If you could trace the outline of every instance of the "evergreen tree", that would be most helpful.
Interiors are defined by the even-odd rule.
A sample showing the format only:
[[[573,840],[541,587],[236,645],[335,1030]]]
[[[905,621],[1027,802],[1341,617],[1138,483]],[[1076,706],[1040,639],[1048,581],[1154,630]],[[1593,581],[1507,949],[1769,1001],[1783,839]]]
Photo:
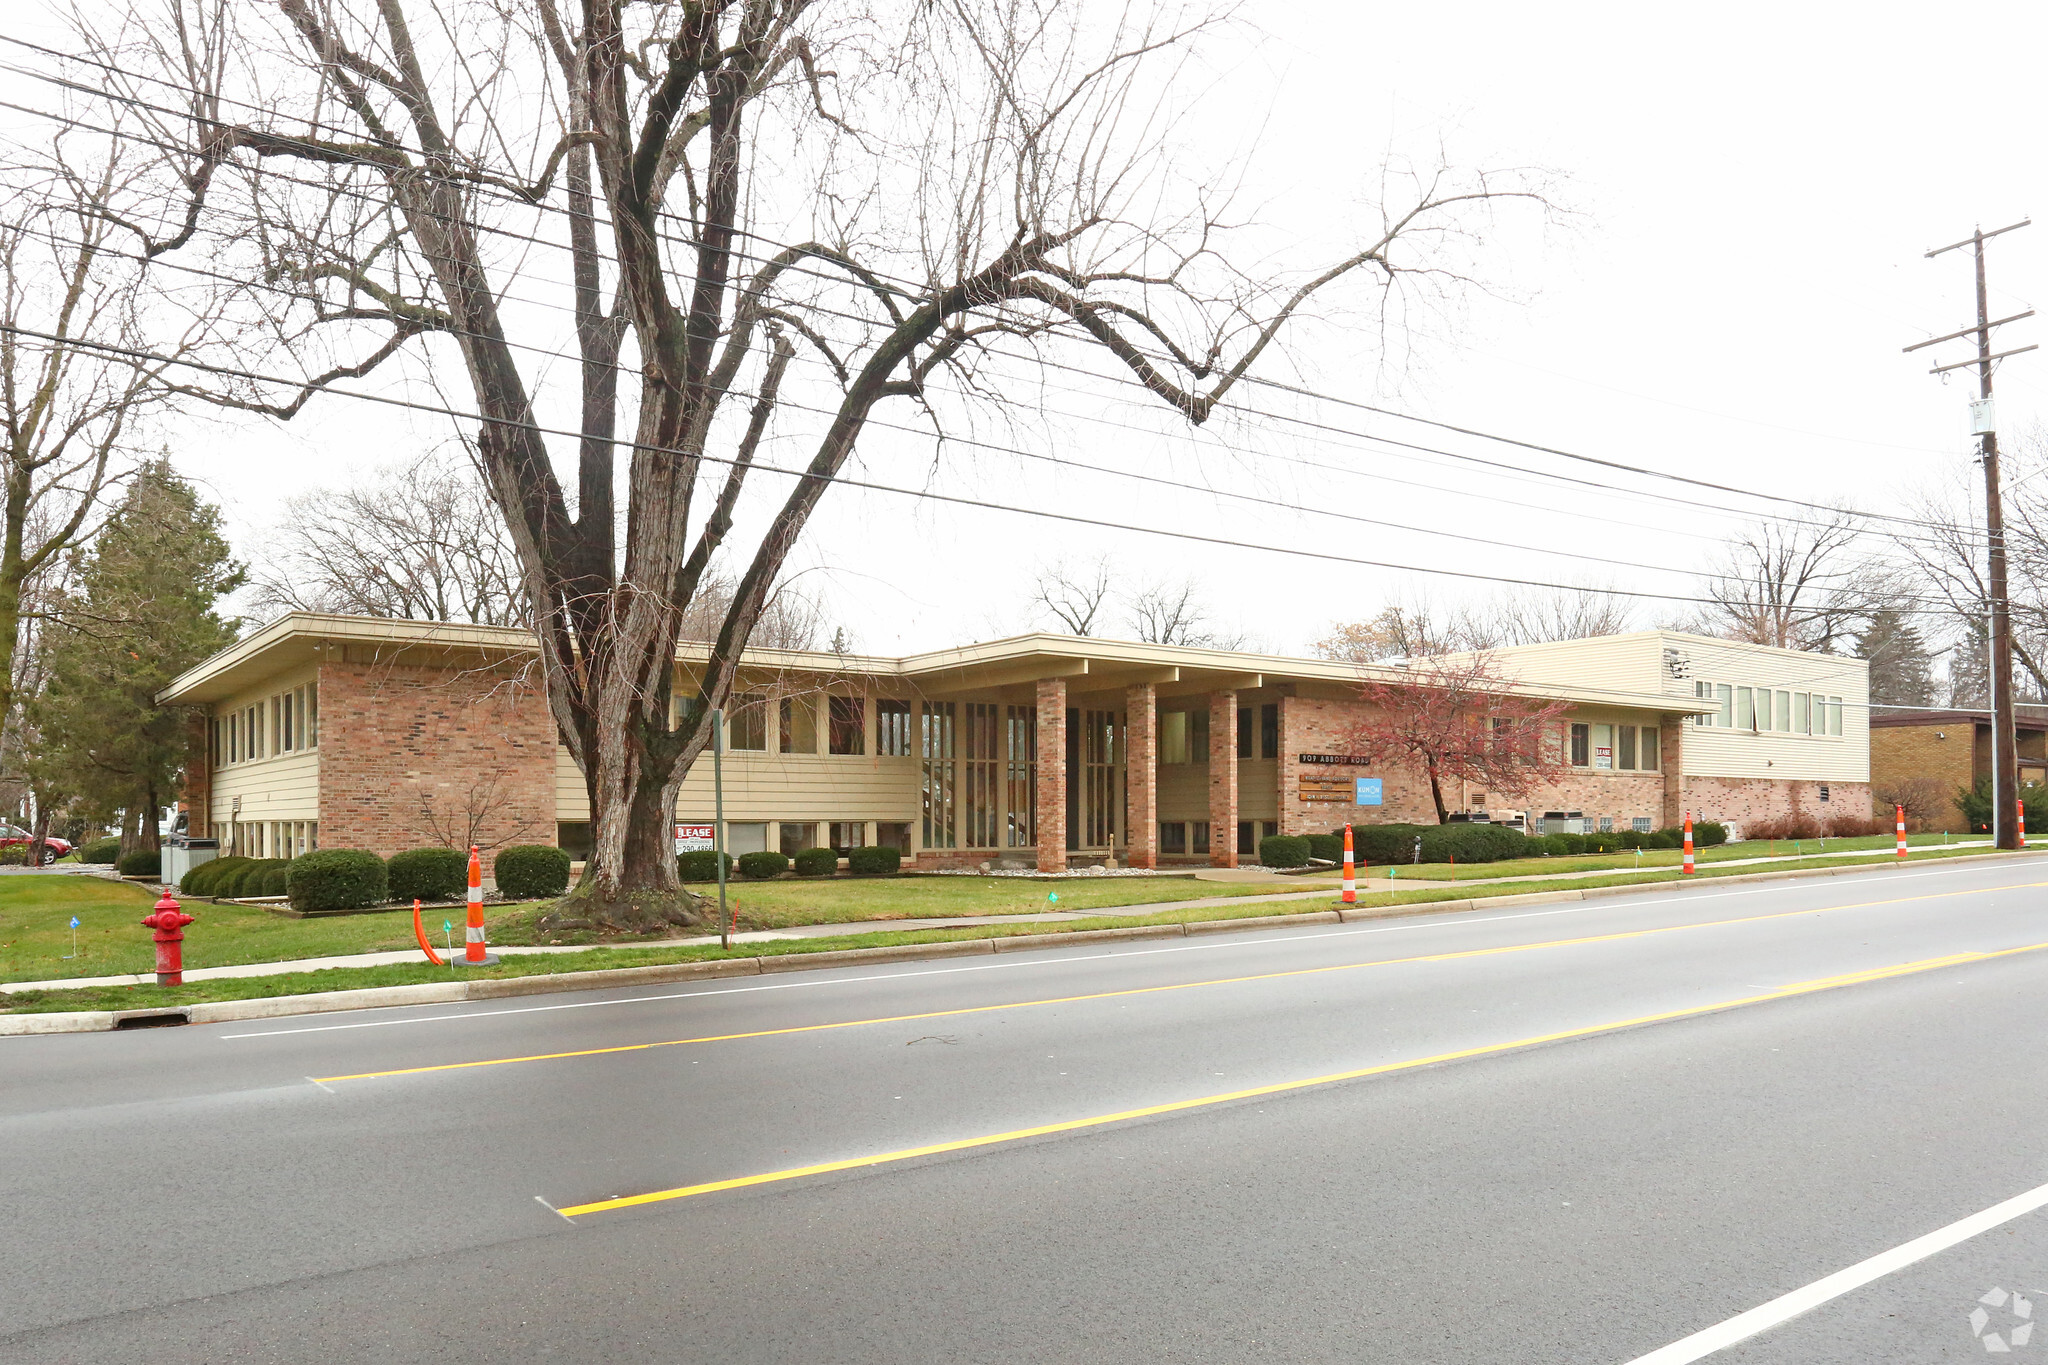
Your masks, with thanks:
[[[235,625],[217,612],[220,597],[242,584],[243,576],[221,532],[219,508],[204,503],[190,484],[174,475],[166,458],[143,465],[90,547],[74,557],[71,592],[61,601],[47,641],[47,683],[35,704],[40,750],[35,763],[61,778],[60,785],[95,810],[127,812],[122,829],[123,850],[157,848],[157,808],[175,792],[195,738],[188,710],[160,707],[154,697],[173,677],[234,640]]]
[[[1936,702],[1932,655],[1919,631],[1901,610],[1887,606],[1873,612],[1855,643],[1854,655],[1870,662],[1870,699],[1873,705],[1930,706]]]
[[[1949,658],[1947,705],[1961,708],[1984,708],[1990,706],[1989,650],[1986,627],[1980,619],[1965,619]]]

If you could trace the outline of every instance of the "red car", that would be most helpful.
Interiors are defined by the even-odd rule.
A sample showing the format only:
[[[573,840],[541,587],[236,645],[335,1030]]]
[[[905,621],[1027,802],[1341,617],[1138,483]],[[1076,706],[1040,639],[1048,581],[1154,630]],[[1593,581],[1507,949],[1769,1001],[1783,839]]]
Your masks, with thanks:
[[[42,865],[46,866],[73,851],[73,844],[53,835],[45,838]],[[32,838],[31,832],[11,825],[0,824],[0,847],[28,845]]]

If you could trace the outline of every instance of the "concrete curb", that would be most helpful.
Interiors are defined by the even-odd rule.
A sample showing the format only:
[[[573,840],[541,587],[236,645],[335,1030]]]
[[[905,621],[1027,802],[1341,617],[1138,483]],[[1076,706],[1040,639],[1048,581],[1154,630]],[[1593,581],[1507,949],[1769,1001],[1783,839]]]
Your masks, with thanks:
[[[1711,877],[1691,883],[1675,880],[1406,904],[1394,906],[1000,937],[611,969],[463,982],[433,983],[118,1011],[80,1011],[0,1016],[0,1037],[112,1031],[178,1022],[201,1024],[268,1019],[305,1014],[489,1000],[543,994],[647,986],[698,980],[1025,951],[1108,942],[1339,923],[1566,902],[1641,893],[1661,887],[1711,886],[1832,876],[1876,870],[1876,865],[1864,864]],[[2003,852],[1924,860],[1944,864],[1989,861],[2027,855]],[[2048,849],[2029,850],[2031,856],[2048,856]]]

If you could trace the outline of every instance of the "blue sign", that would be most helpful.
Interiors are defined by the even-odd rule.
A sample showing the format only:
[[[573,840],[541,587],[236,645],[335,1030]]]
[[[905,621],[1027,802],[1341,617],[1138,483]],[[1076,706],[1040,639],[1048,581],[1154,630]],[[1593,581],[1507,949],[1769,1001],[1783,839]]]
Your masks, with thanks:
[[[80,927],[81,922],[77,916],[72,916],[69,927],[75,930],[76,928]]]
[[[1356,806],[1379,806],[1383,804],[1383,778],[1356,778]]]

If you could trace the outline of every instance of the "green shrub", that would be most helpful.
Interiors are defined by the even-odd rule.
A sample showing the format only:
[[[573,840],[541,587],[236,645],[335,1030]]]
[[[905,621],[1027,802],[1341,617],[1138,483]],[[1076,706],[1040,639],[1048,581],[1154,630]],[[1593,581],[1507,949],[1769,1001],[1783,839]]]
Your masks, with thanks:
[[[0,866],[26,866],[28,854],[28,844],[0,845]]]
[[[824,848],[803,849],[794,857],[793,864],[797,875],[807,877],[830,876],[837,872],[838,856],[833,850]]]
[[[1645,841],[1649,837],[1647,833],[1630,829],[1615,832],[1616,838],[1622,850],[1638,850],[1645,847]]]
[[[769,850],[753,852],[741,855],[736,862],[742,875],[750,878],[761,879],[777,877],[789,869],[789,859],[778,851]]]
[[[505,896],[517,899],[548,899],[561,896],[567,890],[572,859],[566,851],[550,845],[522,845],[504,848],[497,853],[494,864],[494,875],[498,891]]]
[[[862,874],[892,874],[901,870],[902,850],[879,846],[867,846],[853,849],[848,857],[849,871]]]
[[[137,850],[119,858],[116,869],[121,876],[152,877],[159,876],[161,871],[160,853],[154,851]]]
[[[239,856],[211,859],[189,872],[180,889],[188,894],[206,896],[215,894],[213,888],[226,873],[249,865],[253,860]]]
[[[1567,854],[1572,850],[1564,834],[1535,835],[1529,839],[1528,850],[1531,855],[1546,856],[1558,856]]]
[[[388,900],[388,873],[384,861],[372,853],[357,850],[322,849],[293,860],[287,878],[287,892],[292,908],[303,911],[328,911],[366,908]]]
[[[256,875],[257,883],[252,889],[246,879],[244,895],[273,896],[287,895],[289,871],[291,860],[273,860]]]
[[[1587,850],[1586,838],[1585,834],[1562,832],[1545,837],[1559,841],[1563,854],[1574,856],[1584,854]]]
[[[718,877],[719,858],[723,859],[727,876],[731,876],[734,864],[732,855],[714,850],[697,850],[678,855],[679,878],[685,882],[715,882]]]
[[[1724,823],[1713,821],[1699,821],[1694,823],[1694,840],[1696,848],[1714,847],[1726,843],[1728,838],[1728,829]]]
[[[119,855],[120,841],[118,837],[106,837],[93,840],[80,846],[77,851],[78,862],[89,864],[103,864],[110,865],[116,862]]]
[[[1411,863],[1414,859],[1414,842],[1423,827],[1406,824],[1367,824],[1354,826],[1354,848],[1356,860],[1365,863]]]
[[[1261,839],[1259,845],[1259,860],[1264,866],[1285,868],[1306,866],[1311,855],[1310,840],[1304,836],[1271,835]]]
[[[261,865],[253,861],[247,865],[230,870],[220,875],[214,880],[209,894],[224,899],[234,899],[244,894],[243,887],[246,878]]]
[[[1340,832],[1335,834],[1312,834],[1305,836],[1309,845],[1309,857],[1333,863],[1340,862],[1342,857],[1342,836]]]
[[[461,899],[466,889],[468,858],[466,851],[443,847],[408,850],[394,854],[387,862],[387,879],[389,895],[394,900],[406,902],[416,899],[427,901]]]

